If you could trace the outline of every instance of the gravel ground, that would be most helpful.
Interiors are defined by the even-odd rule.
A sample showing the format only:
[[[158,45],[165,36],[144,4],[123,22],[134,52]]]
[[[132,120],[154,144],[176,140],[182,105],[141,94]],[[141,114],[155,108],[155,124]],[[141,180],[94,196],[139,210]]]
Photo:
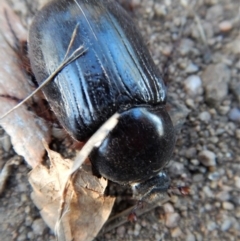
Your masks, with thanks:
[[[101,234],[96,240],[182,240],[192,241],[213,240],[240,240],[240,144],[240,18],[240,5],[239,0],[200,0],[192,1],[184,0],[180,1],[166,0],[130,0],[124,3],[137,22],[153,56],[155,62],[161,69],[166,61],[167,57],[174,49],[168,68],[167,82],[169,98],[169,109],[172,114],[175,104],[180,104],[183,111],[179,111],[179,128],[178,139],[172,160],[167,170],[174,182],[189,185],[192,193],[188,196],[174,196],[167,202],[138,217],[138,221],[134,223],[126,223],[106,233]],[[29,169],[23,161],[13,168],[5,190],[0,198],[0,232],[1,240],[54,240],[54,236],[44,223],[30,198],[31,188],[27,181]],[[17,158],[11,146],[10,138],[1,129],[0,136],[0,158],[2,165],[13,156]],[[21,16],[25,15],[23,1],[16,1],[13,8]],[[174,119],[177,115],[173,113]]]

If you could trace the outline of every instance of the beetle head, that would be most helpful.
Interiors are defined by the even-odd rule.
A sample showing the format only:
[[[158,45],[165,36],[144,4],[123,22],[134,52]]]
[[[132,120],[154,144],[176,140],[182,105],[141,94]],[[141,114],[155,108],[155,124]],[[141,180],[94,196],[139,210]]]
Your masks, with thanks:
[[[93,150],[90,156],[94,171],[104,177],[114,182],[121,184],[131,184],[135,192],[135,196],[144,196],[154,192],[167,190],[170,182],[166,174],[163,173],[162,170],[170,160],[175,144],[175,132],[170,118],[164,107],[165,106],[149,107],[135,107],[121,113],[118,124],[115,127],[108,135],[101,144],[101,145]]]

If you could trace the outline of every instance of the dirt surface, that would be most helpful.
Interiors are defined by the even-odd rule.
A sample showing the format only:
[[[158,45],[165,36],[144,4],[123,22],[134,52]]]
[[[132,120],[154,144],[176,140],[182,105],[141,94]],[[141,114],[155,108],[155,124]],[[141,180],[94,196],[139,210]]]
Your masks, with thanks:
[[[167,65],[169,70],[166,79],[169,97],[169,109],[172,114],[174,105],[180,103],[184,111],[186,119],[179,112],[180,118],[178,138],[174,154],[167,170],[174,182],[189,185],[192,193],[188,196],[172,196],[171,200],[138,217],[137,223],[126,223],[108,232],[102,234],[95,240],[184,240],[191,241],[214,240],[240,240],[240,109],[240,7],[239,0],[200,0],[196,1],[184,0],[179,1],[167,0],[130,0],[121,1],[138,24],[155,62],[161,70],[167,60],[166,56],[171,55],[171,60]],[[54,235],[47,227],[42,220],[30,197],[31,188],[27,181],[29,169],[23,161],[13,167],[5,189],[0,198],[0,240],[55,240]],[[27,9],[25,1],[8,1],[27,27],[38,5],[33,3]],[[1,129],[0,134],[0,160],[2,165],[12,157],[16,155],[11,146],[10,138]],[[126,201],[124,196],[119,198],[114,210],[122,210]],[[175,113],[172,118],[177,118]]]

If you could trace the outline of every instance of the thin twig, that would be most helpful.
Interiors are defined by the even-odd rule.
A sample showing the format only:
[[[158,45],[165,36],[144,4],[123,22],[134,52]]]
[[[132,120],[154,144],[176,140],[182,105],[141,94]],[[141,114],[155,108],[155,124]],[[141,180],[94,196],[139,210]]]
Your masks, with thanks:
[[[112,217],[106,222],[101,231],[99,234],[99,235],[103,235],[105,233],[109,232],[126,223],[129,222],[128,218],[127,218],[129,214],[135,207],[136,206],[133,206],[116,215]],[[135,209],[136,215],[138,217],[144,214],[149,212],[157,207],[162,206],[162,205],[170,200],[169,196],[168,198],[165,199],[155,203],[148,203],[142,208]]]
[[[88,50],[86,49],[84,49],[83,46],[81,46],[75,50],[71,55],[71,56],[66,59],[63,60],[63,61],[53,73],[45,80],[40,84],[38,88],[34,90],[34,91],[18,104],[7,112],[2,116],[0,117],[0,121],[1,120],[25,103],[39,91],[47,84],[64,68],[69,64],[78,58],[82,55]],[[72,37],[70,43],[71,45],[72,41]],[[75,33],[74,31],[73,35]]]

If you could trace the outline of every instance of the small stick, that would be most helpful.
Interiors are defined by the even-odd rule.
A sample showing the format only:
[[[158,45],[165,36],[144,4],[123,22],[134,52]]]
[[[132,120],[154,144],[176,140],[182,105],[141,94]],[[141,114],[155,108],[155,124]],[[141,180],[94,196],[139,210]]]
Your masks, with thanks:
[[[127,217],[135,207],[136,206],[133,206],[116,215],[112,217],[107,221],[99,234],[99,235],[103,235],[105,233],[109,232],[126,223],[130,221],[127,218]],[[166,198],[166,199],[159,201],[155,203],[147,203],[145,207],[142,209],[139,208],[135,210],[137,217],[138,217],[148,212],[149,212],[157,207],[162,205],[170,200],[170,198]]]
[[[71,37],[67,51],[63,61],[53,73],[45,80],[40,84],[38,88],[37,88],[29,95],[23,100],[14,107],[7,112],[2,116],[0,117],[0,121],[1,120],[25,103],[32,97],[40,90],[50,81],[64,68],[69,64],[78,58],[82,55],[88,50],[86,49],[84,49],[83,46],[81,46],[74,51],[67,59],[66,56],[68,54],[71,47],[76,36],[78,24],[77,24],[75,28]]]
[[[82,45],[78,49],[76,49],[72,55],[60,64],[58,68],[45,80],[40,84],[38,88],[34,90],[34,91],[18,104],[7,112],[2,116],[0,117],[0,121],[1,120],[25,103],[32,97],[40,90],[50,81],[65,67],[72,62],[85,53],[88,50],[84,50]]]

